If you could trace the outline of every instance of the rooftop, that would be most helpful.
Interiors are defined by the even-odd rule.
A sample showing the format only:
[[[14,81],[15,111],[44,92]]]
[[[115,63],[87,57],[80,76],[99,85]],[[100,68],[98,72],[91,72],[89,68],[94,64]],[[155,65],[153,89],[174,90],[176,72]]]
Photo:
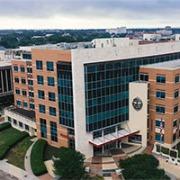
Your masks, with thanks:
[[[180,69],[180,59],[176,59],[178,60],[173,60],[171,61],[158,63],[146,65],[140,66],[142,67],[149,68],[162,69],[173,70]]]
[[[90,42],[74,42],[70,43],[62,42],[63,43],[53,44],[48,44],[37,46],[33,46],[29,47],[32,49],[33,48],[37,49],[35,48],[40,49],[51,49],[64,50],[77,49],[92,48],[92,43]]]
[[[11,66],[11,61],[0,61],[0,68],[4,67]]]
[[[35,112],[33,111],[27,110],[13,106],[11,106],[7,108],[7,110],[15,113],[25,117],[32,120],[35,120]]]

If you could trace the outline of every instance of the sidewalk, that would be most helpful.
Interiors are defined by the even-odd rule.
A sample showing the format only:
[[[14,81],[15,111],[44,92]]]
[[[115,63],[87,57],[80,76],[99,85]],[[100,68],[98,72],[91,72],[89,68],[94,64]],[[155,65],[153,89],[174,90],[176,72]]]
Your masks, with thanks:
[[[35,143],[37,140],[37,138],[36,138],[33,143],[29,148],[26,153],[26,155],[24,161],[24,166],[26,171],[30,174],[34,175],[31,168],[31,154],[32,148]]]
[[[180,166],[175,165],[169,162],[166,162],[166,159],[165,159],[161,157],[157,157],[157,160],[158,158],[160,164],[160,168],[164,169],[164,170],[168,173],[166,174],[171,176],[171,178],[176,179],[180,179]]]
[[[6,173],[18,178],[20,180],[38,180],[40,179],[35,176],[15,166],[8,163],[7,164],[7,160],[1,160],[0,163],[0,170],[1,170]]]

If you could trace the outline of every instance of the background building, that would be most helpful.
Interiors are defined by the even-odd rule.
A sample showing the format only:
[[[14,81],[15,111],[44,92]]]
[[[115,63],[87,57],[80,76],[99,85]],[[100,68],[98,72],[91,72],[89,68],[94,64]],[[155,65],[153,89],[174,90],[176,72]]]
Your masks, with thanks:
[[[12,74],[11,63],[4,61],[0,61],[0,111],[1,111],[3,107],[10,105],[13,103],[13,91]]]

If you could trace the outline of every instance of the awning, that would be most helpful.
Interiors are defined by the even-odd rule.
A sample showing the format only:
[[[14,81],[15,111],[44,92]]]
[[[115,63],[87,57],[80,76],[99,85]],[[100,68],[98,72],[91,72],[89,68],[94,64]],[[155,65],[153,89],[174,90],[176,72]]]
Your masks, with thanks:
[[[93,145],[94,146],[99,147],[103,145],[114,141],[119,140],[126,137],[133,135],[137,133],[139,133],[139,131],[130,132],[124,129],[120,130],[116,132],[109,134],[106,135],[102,137],[99,137],[89,141],[89,143]]]

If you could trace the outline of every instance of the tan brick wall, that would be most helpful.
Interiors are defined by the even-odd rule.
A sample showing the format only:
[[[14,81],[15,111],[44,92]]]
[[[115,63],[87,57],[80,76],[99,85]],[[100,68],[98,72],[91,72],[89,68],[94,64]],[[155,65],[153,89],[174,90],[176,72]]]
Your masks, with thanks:
[[[33,79],[33,76],[30,77],[30,74],[27,74],[27,67],[31,67],[32,65],[33,64],[29,61],[25,60],[12,60],[12,65],[14,66],[18,66],[19,70],[18,72],[15,72],[13,69],[13,80],[14,96],[14,101],[16,106],[16,100],[20,100],[23,104],[23,102],[27,102],[28,104],[28,109],[30,109],[29,106],[29,104],[31,101],[29,97],[29,93],[30,87],[28,84],[28,80]],[[18,96],[15,92],[16,89],[19,89],[21,92],[20,96],[19,94]],[[25,68],[25,72],[20,72],[20,69],[21,65],[22,66]],[[22,94],[22,90],[26,90],[27,94],[28,95],[24,96]],[[26,80],[26,84],[22,84],[21,81],[22,77],[23,78]],[[15,83],[15,79],[16,77],[19,78],[19,83]],[[34,98],[30,98],[32,99],[33,102],[34,100]],[[22,108],[24,108],[23,106],[22,104]]]
[[[33,70],[34,84],[35,104],[36,119],[38,130],[37,129],[38,138],[41,138],[40,131],[40,118],[42,118],[46,120],[47,126],[47,132],[48,136],[47,139],[48,143],[52,145],[57,147],[64,146],[68,147],[68,133],[66,128],[62,127],[59,123],[59,110],[58,99],[57,70],[57,62],[62,61],[66,62],[70,62],[71,60],[71,52],[68,50],[59,50],[39,49],[33,49],[32,52],[32,62]],[[50,132],[50,121],[56,122],[57,123],[58,133],[58,142],[51,141]],[[54,71],[47,71],[46,68],[46,62],[49,61],[53,61],[54,63]],[[55,86],[48,86],[47,81],[47,76],[54,77],[55,81]],[[48,98],[48,92],[54,92],[56,95],[56,102],[49,101]],[[43,70],[36,70],[36,60],[39,60],[43,61]],[[38,99],[38,90],[43,90],[45,93],[45,98],[44,100]],[[39,113],[39,104],[44,104],[46,107],[46,112],[45,114]],[[44,85],[41,85],[37,84],[37,76],[40,75],[44,77]],[[51,116],[48,111],[50,106],[56,108],[56,116]]]

